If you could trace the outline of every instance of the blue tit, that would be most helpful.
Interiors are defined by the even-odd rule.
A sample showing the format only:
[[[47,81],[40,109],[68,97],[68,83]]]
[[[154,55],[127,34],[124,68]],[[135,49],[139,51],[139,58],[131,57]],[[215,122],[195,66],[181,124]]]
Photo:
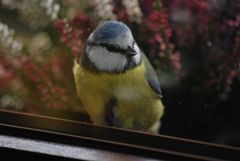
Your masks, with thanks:
[[[86,43],[85,51],[80,57],[74,61],[73,71],[78,94],[86,112],[89,114],[91,121],[99,125],[106,125],[118,127],[153,132],[158,132],[160,125],[160,120],[164,111],[164,107],[160,98],[162,95],[158,79],[156,73],[146,57],[140,50],[132,35],[131,31],[124,23],[117,21],[107,21],[98,26],[90,35]]]

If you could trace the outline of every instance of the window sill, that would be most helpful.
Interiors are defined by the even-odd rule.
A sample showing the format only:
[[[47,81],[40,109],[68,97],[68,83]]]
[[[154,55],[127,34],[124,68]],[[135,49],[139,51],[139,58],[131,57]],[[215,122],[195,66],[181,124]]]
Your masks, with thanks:
[[[240,157],[240,149],[234,147],[215,144],[174,137],[147,133],[130,130],[99,126],[82,122],[40,115],[1,110],[0,111],[0,146],[3,152],[4,158],[9,158],[14,157],[13,153],[19,157],[15,159],[26,159],[26,157],[35,157],[35,159],[42,160],[41,156],[47,160],[52,160],[54,156],[58,160],[65,159],[74,160],[72,159],[83,160],[112,160],[174,160],[194,160],[235,160]],[[14,146],[8,146],[14,144]]]

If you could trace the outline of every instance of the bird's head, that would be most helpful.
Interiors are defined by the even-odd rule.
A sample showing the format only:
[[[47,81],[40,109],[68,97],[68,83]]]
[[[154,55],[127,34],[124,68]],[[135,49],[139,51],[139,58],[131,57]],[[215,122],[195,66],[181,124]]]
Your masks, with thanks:
[[[87,40],[86,53],[89,59],[96,69],[101,72],[116,73],[125,72],[125,71],[134,67],[140,64],[141,60],[141,53],[135,41],[130,30],[124,23],[117,21],[107,21],[98,26],[91,34]]]

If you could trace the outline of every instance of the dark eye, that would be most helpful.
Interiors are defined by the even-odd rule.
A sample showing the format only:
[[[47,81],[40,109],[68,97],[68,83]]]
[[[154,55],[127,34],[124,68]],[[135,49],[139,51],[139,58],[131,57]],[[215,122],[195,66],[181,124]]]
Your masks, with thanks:
[[[115,45],[104,43],[98,43],[88,42],[87,41],[88,45],[93,46],[100,46],[104,47],[110,52],[122,53],[126,53],[128,50],[127,49],[123,49],[119,47],[121,46]]]
[[[127,51],[125,49],[121,49],[118,45],[114,45],[105,44],[101,46],[103,46],[110,52],[112,52],[123,53]]]
[[[108,51],[113,52],[121,52],[121,50],[119,46],[107,45],[105,46]]]

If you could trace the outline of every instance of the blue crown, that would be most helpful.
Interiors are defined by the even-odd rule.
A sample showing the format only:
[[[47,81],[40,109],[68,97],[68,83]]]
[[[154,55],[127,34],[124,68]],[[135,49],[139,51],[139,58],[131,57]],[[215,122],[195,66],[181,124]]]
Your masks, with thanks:
[[[129,28],[123,23],[118,21],[108,21],[106,22],[105,22],[96,28],[93,34],[93,38],[92,36],[93,41],[98,42],[98,41],[105,42],[120,36],[124,36],[128,33],[131,32]]]

